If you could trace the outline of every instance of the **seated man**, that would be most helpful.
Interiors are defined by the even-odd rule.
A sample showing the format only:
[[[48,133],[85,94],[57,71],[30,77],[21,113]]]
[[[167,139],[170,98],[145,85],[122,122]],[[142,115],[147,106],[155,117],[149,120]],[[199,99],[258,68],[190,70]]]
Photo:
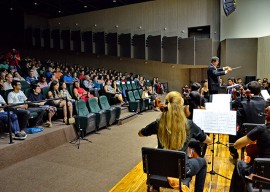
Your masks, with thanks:
[[[45,110],[41,108],[35,107],[28,107],[28,104],[21,104],[23,105],[14,106],[14,113],[18,115],[20,127],[22,131],[20,132],[24,133],[24,129],[26,128],[28,121],[30,117],[30,112],[37,112],[38,114],[38,116],[33,123],[34,127],[38,126],[38,125],[42,124],[43,118],[44,113],[45,115]],[[27,99],[27,98],[23,92],[21,90],[21,83],[18,81],[14,80],[12,83],[13,89],[8,95],[8,104],[15,104],[24,103]]]
[[[245,136],[239,139],[233,144],[236,149],[240,149],[251,143],[255,141],[257,141],[258,154],[257,157],[260,158],[270,158],[270,122],[268,119],[266,125],[258,126],[256,127],[252,130]],[[238,192],[243,191],[244,186],[248,180],[244,177],[249,175],[253,173],[253,168],[252,164],[249,164],[241,160],[236,163],[237,164],[234,169],[233,174],[231,179],[230,192]],[[266,109],[270,110],[270,106]]]
[[[38,80],[34,75],[34,71],[29,71],[29,76],[26,77],[26,79],[27,83],[31,85],[32,83],[38,81]]]
[[[13,77],[11,73],[7,73],[9,74],[6,74],[5,79],[6,77],[6,82],[4,84],[4,88],[5,92],[7,90],[13,89],[12,85],[11,84],[13,80]]]
[[[89,75],[85,75],[85,80],[83,80],[83,84],[85,88],[88,88],[91,93],[92,93],[97,97],[99,97],[99,93],[97,92],[101,89],[100,88],[96,88],[94,84],[90,78]]]
[[[238,126],[237,135],[235,136],[229,135],[229,141],[230,143],[234,143],[237,139],[241,137],[243,132],[242,123],[246,123],[264,124],[266,119],[262,116],[259,116],[260,113],[264,113],[265,109],[267,105],[266,101],[261,97],[259,97],[259,95],[261,91],[261,84],[255,81],[253,81],[248,84],[248,88],[250,91],[252,95],[250,99],[245,100],[240,103],[237,112],[237,128]],[[237,150],[232,147],[229,147],[230,153],[231,151],[231,155],[234,159],[238,159],[239,154],[238,156]]]
[[[23,132],[21,132],[18,121],[18,118],[16,114],[14,114],[11,110],[10,115],[11,125],[10,123],[11,129],[12,131],[15,135],[14,139],[22,140],[26,139],[27,135]],[[1,108],[0,109],[0,120],[4,121],[5,123],[9,123],[8,120],[8,113],[3,110],[5,109]],[[0,94],[0,106],[5,105],[6,105],[6,103],[2,96]]]

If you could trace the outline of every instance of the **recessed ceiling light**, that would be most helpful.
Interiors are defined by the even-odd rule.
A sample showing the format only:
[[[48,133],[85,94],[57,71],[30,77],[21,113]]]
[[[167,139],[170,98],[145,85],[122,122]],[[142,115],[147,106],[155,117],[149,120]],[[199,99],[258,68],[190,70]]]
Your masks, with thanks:
[[[87,8],[89,6],[85,5],[84,4],[84,8]]]
[[[36,6],[39,4],[36,2],[33,4]]]
[[[59,10],[58,13],[61,13],[61,10]]]
[[[10,10],[13,11],[13,9],[14,8],[10,7]]]
[[[116,3],[116,0],[113,0],[113,3]]]

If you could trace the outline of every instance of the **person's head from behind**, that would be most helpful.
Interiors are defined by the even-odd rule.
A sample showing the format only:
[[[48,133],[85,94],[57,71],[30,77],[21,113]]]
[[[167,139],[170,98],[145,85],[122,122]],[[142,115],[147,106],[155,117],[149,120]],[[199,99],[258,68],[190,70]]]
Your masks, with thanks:
[[[186,139],[186,122],[187,120],[184,111],[184,101],[180,93],[175,91],[171,91],[173,92],[168,93],[165,99],[165,103],[167,106],[161,116],[159,124],[158,135],[159,140],[165,149],[167,149],[178,150],[182,148]]]
[[[192,91],[189,95],[191,101],[194,106],[192,106],[196,108],[201,105],[201,94],[200,96],[199,92],[195,91]]]
[[[219,62],[219,58],[216,56],[215,56],[211,58],[211,62],[216,68],[218,66]]]
[[[12,86],[14,91],[22,90],[21,89],[21,82],[16,80],[12,81]]]
[[[198,90],[202,87],[201,86],[199,83],[195,82],[191,85],[191,91],[200,91]]]
[[[261,90],[261,84],[259,82],[255,81],[250,81],[252,82],[248,83],[248,89],[250,90],[251,94],[258,95],[260,94]]]

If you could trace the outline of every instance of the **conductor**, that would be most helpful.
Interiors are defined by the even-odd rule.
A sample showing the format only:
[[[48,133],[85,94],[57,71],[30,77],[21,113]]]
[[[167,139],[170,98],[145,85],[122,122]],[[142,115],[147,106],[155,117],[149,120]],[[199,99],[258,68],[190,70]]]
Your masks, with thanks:
[[[209,93],[210,95],[215,94],[217,94],[220,86],[219,81],[220,78],[218,77],[224,75],[233,70],[232,69],[232,68],[228,66],[221,68],[217,68],[217,67],[219,63],[219,58],[215,56],[211,58],[211,63],[208,67],[207,73],[208,79],[208,83]]]

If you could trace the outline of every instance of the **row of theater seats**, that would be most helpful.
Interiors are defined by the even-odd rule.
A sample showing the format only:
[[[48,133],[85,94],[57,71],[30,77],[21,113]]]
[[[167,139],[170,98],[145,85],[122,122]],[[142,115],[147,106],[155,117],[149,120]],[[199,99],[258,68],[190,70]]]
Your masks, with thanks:
[[[113,124],[114,123],[119,119],[121,112],[121,107],[115,106],[114,107],[110,106],[106,96],[100,96],[98,100],[99,100],[99,102],[94,98],[89,98],[87,103],[83,100],[79,100],[75,102],[75,109],[77,114],[75,117],[75,126],[77,130],[82,130],[84,135],[94,131],[96,132],[100,129],[106,127]]]

